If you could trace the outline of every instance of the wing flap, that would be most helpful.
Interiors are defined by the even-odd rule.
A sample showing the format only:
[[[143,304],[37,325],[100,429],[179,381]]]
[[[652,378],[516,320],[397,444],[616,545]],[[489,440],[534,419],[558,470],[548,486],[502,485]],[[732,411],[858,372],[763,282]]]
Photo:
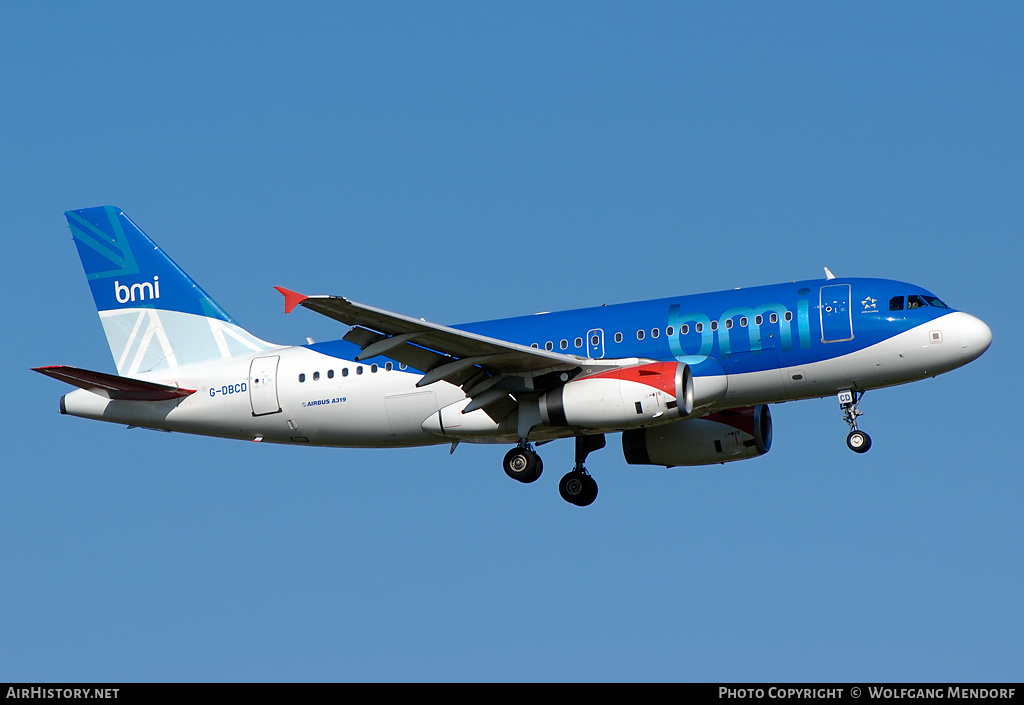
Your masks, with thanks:
[[[197,391],[154,383],[67,366],[47,366],[32,369],[40,373],[113,400],[156,401],[164,401],[189,396]]]

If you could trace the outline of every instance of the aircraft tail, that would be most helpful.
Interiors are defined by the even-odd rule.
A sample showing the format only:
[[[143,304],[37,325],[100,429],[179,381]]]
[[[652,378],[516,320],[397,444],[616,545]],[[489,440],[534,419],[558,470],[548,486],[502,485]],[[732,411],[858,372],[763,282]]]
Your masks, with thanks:
[[[261,351],[276,347],[257,338],[242,328],[187,274],[117,207],[105,206],[65,212],[119,376],[133,376],[145,372]]]

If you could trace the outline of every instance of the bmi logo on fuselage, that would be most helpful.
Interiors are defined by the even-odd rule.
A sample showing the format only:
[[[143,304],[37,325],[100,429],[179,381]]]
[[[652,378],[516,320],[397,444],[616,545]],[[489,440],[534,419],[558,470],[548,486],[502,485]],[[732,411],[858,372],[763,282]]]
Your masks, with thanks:
[[[130,302],[141,301],[160,298],[159,280],[159,276],[154,276],[153,282],[148,282],[137,283],[130,285],[121,285],[116,279],[114,283],[115,295],[118,303],[123,304]]]

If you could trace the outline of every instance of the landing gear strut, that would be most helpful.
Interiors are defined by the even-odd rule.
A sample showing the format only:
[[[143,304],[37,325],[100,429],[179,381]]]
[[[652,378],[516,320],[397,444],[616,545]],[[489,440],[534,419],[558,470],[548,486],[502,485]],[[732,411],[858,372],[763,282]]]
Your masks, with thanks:
[[[559,482],[559,493],[564,500],[577,506],[588,506],[596,499],[598,492],[598,487],[596,482],[585,469],[584,465],[586,458],[590,452],[603,448],[606,442],[603,434],[585,436],[575,436],[575,465],[573,470],[561,478]]]
[[[523,483],[531,483],[540,477],[543,469],[542,460],[529,444],[524,442],[507,453],[503,462],[503,468],[508,476]]]
[[[859,392],[855,391],[843,390],[838,395],[840,406],[844,414],[844,420],[851,429],[847,437],[847,446],[856,453],[866,453],[871,446],[871,440],[868,434],[858,429],[856,418],[864,414],[857,407],[864,395],[863,391]]]

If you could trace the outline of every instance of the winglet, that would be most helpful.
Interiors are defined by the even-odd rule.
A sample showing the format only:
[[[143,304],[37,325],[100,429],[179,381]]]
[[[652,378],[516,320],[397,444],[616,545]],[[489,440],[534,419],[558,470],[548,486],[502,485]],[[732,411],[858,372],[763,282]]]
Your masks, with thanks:
[[[285,314],[291,313],[293,309],[304,301],[310,297],[281,287],[274,287],[285,297]]]
[[[826,280],[831,280],[836,278],[834,274],[830,271],[828,267],[825,267],[824,269],[826,276]]]

